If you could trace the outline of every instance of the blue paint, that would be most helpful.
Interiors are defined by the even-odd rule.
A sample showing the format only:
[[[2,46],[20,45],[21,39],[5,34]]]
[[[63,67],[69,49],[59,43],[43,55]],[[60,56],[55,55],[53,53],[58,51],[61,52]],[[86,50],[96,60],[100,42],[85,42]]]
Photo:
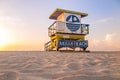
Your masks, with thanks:
[[[70,40],[59,40],[58,42],[58,46],[61,47],[73,47],[74,45],[74,41]]]
[[[69,15],[66,19],[66,23],[67,21],[66,25],[69,30],[73,32],[76,32],[80,27],[80,23],[79,25],[80,21],[79,18],[77,16],[73,15]],[[76,24],[77,21],[78,24]]]
[[[71,40],[59,40],[58,42],[58,46],[59,48],[66,47],[74,47],[87,48],[88,46],[88,41],[84,40],[77,40],[79,41]]]
[[[66,24],[67,28],[71,31],[73,32],[77,31],[80,27],[80,24],[67,23]]]
[[[77,22],[79,23],[80,21],[78,17],[74,15],[69,15],[66,19],[67,23],[68,22],[72,22],[70,23]],[[73,21],[71,21],[71,20],[72,20]]]
[[[88,41],[76,41],[75,43],[75,47],[87,48],[88,46]]]

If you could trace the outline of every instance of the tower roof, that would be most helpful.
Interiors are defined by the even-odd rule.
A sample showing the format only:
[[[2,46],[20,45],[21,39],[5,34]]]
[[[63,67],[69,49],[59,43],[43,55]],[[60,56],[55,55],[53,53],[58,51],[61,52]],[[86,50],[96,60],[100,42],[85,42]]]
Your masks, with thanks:
[[[74,14],[81,15],[81,17],[85,17],[89,15],[86,13],[78,12],[69,10],[59,9],[57,8],[49,17],[49,19],[55,19],[56,20],[59,15],[63,13],[69,13]]]

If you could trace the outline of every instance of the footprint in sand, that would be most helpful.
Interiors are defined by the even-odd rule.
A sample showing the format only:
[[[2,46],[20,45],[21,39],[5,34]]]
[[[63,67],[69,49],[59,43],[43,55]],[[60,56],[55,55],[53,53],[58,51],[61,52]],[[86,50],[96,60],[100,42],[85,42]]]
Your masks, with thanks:
[[[99,77],[93,76],[68,76],[64,77],[57,80],[120,80],[119,78],[115,78],[110,76],[103,76]]]
[[[81,68],[79,63],[70,63],[66,66],[69,68],[73,70],[79,70]]]
[[[3,72],[2,73],[0,76],[0,80],[19,80],[19,76],[17,72],[12,72],[10,71],[6,72],[7,71]]]

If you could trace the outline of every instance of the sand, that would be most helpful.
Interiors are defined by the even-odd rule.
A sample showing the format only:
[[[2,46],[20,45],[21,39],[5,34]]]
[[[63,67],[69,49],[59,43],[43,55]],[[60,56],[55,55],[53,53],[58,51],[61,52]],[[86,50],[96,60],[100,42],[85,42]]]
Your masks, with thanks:
[[[77,53],[71,52],[58,52],[54,51],[49,52],[39,51],[2,51],[4,52],[0,52],[0,80],[120,80],[120,52],[99,52],[83,53],[75,52]]]

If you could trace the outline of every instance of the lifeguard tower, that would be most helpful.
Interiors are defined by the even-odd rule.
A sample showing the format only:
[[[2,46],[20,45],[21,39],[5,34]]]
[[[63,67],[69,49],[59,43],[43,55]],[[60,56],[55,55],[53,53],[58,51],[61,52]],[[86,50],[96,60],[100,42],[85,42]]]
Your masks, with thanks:
[[[50,41],[44,44],[46,45],[44,47],[46,51],[56,50],[57,51],[63,48],[67,50],[71,49],[72,50],[76,50],[74,49],[79,48],[80,51],[85,51],[88,46],[88,42],[89,41],[85,40],[85,37],[88,33],[89,35],[89,24],[82,24],[81,21],[82,18],[87,16],[88,14],[80,12],[73,11],[61,9],[57,9],[50,15],[49,19],[57,20],[53,23],[53,24],[49,26],[48,31],[48,36],[50,37]]]

